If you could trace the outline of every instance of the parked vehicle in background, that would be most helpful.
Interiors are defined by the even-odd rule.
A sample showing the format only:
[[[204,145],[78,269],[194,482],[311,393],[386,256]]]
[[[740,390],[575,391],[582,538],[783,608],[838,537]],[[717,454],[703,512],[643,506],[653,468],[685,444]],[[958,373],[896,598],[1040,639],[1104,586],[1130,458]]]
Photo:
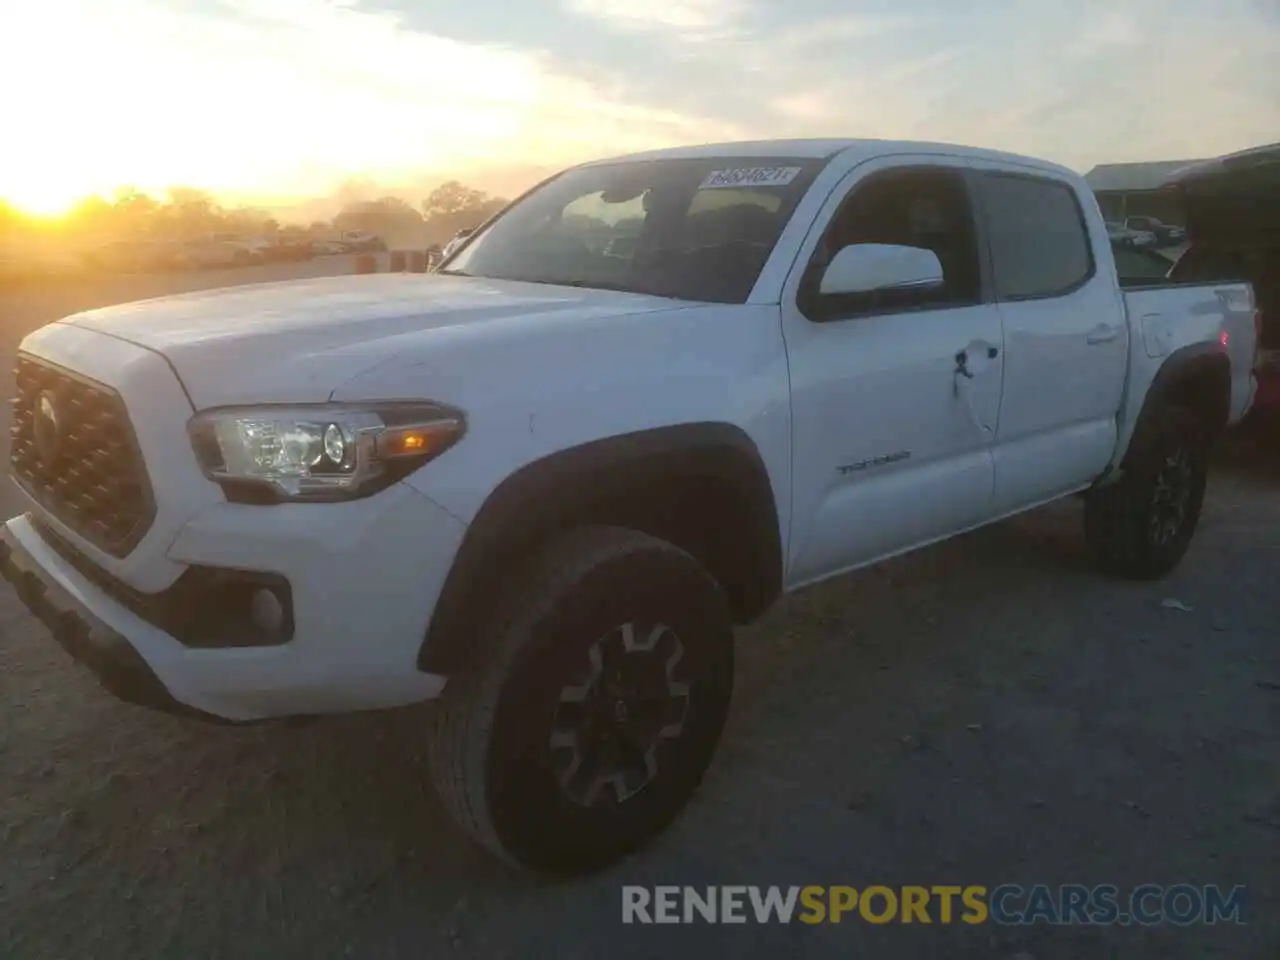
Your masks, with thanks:
[[[365,231],[345,231],[340,236],[339,241],[345,248],[347,252],[355,253],[368,252],[381,252],[387,249],[385,241],[379,236]]]
[[[1122,283],[1097,203],[1083,177],[1058,165],[995,151],[912,143],[808,140],[688,147],[581,165],[550,179],[488,221],[431,276],[400,273],[250,285],[75,314],[26,336],[18,351],[11,464],[26,509],[0,532],[0,565],[33,613],[118,696],[164,710],[230,721],[354,711],[440,698],[429,748],[433,780],[458,825],[499,856],[530,869],[572,873],[597,868],[644,844],[679,814],[709,767],[727,714],[734,677],[734,625],[756,619],[786,592],[1074,494],[1082,497],[1084,539],[1099,569],[1120,578],[1159,579],[1181,562],[1197,527],[1214,438],[1248,411],[1254,390],[1252,297],[1246,284]],[[608,242],[622,233],[639,239],[626,253]]]
[[[181,246],[179,256],[184,269],[219,269],[239,265],[248,255],[234,243],[210,237],[206,237],[188,241]]]
[[[1106,221],[1106,230],[1112,246],[1125,247],[1138,247],[1142,248],[1151,247],[1157,243],[1154,235],[1144,231],[1134,230],[1117,221]]]
[[[1186,238],[1186,231],[1184,227],[1164,223],[1156,218],[1147,216],[1130,216],[1124,222],[1124,226],[1128,229],[1153,235],[1155,245],[1161,247],[1175,246],[1184,242]]]
[[[1280,416],[1280,142],[1231,154],[1177,171],[1165,185],[1179,193],[1187,214],[1190,245],[1170,273],[1174,279],[1195,282],[1238,280],[1250,283],[1256,298],[1259,351],[1257,374],[1259,384],[1257,406],[1260,413]]]
[[[85,253],[82,258],[84,265],[90,269],[118,272],[147,272],[219,269],[281,261],[308,259],[313,255],[310,242],[284,239],[276,242],[263,238],[245,238],[232,234],[214,234],[196,239],[178,240],[116,241]]]
[[[310,241],[304,237],[288,235],[278,237],[262,250],[262,257],[269,262],[290,262],[310,259],[314,254],[313,247]]]
[[[349,248],[346,244],[336,241],[317,241],[312,243],[312,249],[314,254],[318,256],[324,256],[346,254],[350,252]]]
[[[264,263],[271,259],[273,248],[271,241],[261,238],[245,238],[235,234],[216,233],[175,245],[176,266],[181,269],[221,269],[240,266],[248,266]]]
[[[91,269],[125,273],[162,271],[175,268],[182,263],[182,252],[180,246],[164,241],[134,240],[121,240],[108,243],[86,253],[83,258],[85,265]]]

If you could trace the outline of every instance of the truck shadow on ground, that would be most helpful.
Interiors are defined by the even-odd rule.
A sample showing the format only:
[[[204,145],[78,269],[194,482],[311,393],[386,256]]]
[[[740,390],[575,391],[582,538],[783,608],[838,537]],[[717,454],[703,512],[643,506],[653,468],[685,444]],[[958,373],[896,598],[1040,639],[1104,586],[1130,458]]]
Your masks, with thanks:
[[[1218,467],[1256,479],[1280,483],[1280,415],[1263,416],[1255,413],[1229,435],[1218,449],[1216,460]]]
[[[451,831],[425,775],[427,730],[433,718],[430,704],[386,713],[227,729],[173,721],[181,746],[153,767],[136,799],[141,807],[180,808],[205,770],[236,771],[217,788],[219,803],[195,808],[224,823],[267,816],[284,867],[289,848],[317,851],[342,835],[394,851],[398,865],[422,855],[423,871],[448,873],[456,885],[458,871],[488,885],[507,873]],[[962,644],[981,612],[1016,603],[1019,595],[1050,578],[1080,587],[1094,583],[1079,541],[1076,505],[1065,504],[845,576],[784,599],[763,621],[741,632],[735,725],[768,726],[773,719],[757,700],[740,694],[777,683],[782,660],[793,681],[799,672],[818,683],[837,665],[841,673],[870,676],[943,652],[947,645]],[[121,707],[139,727],[156,721],[152,716]],[[815,708],[793,703],[788,710],[798,720]],[[167,786],[161,776],[166,768],[173,778]],[[264,851],[255,844],[251,854],[257,859]]]
[[[111,701],[70,663],[90,705],[68,750],[104,754],[114,762],[95,764],[103,773],[90,795],[72,803],[67,828],[88,820],[109,821],[129,810],[132,832],[143,822],[158,851],[196,851],[236,873],[281,879],[305,860],[311,881],[341,898],[362,884],[360,864],[344,861],[345,877],[326,882],[315,858],[328,848],[361,849],[369,872],[396,866],[399,882],[447,873],[454,888],[467,876],[478,883],[503,885],[508,872],[453,832],[434,796],[425,770],[427,731],[433,718],[430,704],[387,713],[320,719],[310,723],[223,728],[168,718]],[[781,601],[763,621],[742,631],[734,724],[739,727],[769,726],[771,717],[749,693],[776,683],[782,660],[787,674],[808,673],[818,682],[836,659],[843,673],[871,675],[964,637],[943,638],[937,629],[951,634],[1000,597],[1048,575],[1086,581],[1089,577],[1072,520],[1076,511],[1070,505],[1040,512],[1033,522],[1017,520],[814,587]],[[880,633],[891,620],[892,643],[880,644]],[[798,720],[811,708],[795,703],[789,709]]]

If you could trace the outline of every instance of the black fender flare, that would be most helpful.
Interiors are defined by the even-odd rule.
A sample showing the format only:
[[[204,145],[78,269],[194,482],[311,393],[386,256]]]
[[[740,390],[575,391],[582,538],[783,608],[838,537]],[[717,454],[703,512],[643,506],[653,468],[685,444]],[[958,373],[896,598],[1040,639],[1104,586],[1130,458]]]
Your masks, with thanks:
[[[1133,441],[1162,406],[1183,395],[1189,384],[1203,382],[1206,378],[1213,383],[1213,392],[1208,399],[1213,403],[1209,410],[1209,426],[1216,431],[1225,426],[1230,407],[1231,381],[1230,361],[1220,347],[1207,341],[1183,346],[1169,354],[1157,371],[1147,391],[1125,454],[1133,447]]]
[[[728,484],[746,528],[741,541],[735,542],[734,559],[748,573],[729,597],[738,620],[750,619],[767,609],[781,592],[783,562],[779,513],[769,473],[754,442],[740,427],[724,422],[698,422],[661,427],[604,438],[561,450],[521,467],[496,486],[470,524],[440,593],[416,662],[420,670],[447,675],[457,669],[470,646],[475,605],[504,586],[506,563],[520,560],[535,544],[576,522],[616,521],[613,514],[597,512],[655,484],[675,477]]]

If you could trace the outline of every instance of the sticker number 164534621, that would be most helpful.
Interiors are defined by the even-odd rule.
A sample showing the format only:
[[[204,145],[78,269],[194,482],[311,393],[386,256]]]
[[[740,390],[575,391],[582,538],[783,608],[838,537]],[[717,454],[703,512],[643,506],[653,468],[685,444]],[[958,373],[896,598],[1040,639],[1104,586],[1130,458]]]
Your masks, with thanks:
[[[768,167],[737,168],[712,171],[700,185],[699,189],[707,189],[741,187],[779,187],[790,184],[802,169],[798,167]]]

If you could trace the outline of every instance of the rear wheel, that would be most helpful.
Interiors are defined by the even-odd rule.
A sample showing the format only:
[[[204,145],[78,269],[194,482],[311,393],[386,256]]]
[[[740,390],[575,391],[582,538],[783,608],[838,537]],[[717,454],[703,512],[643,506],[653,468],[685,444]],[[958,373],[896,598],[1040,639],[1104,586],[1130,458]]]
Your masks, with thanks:
[[[447,808],[467,832],[503,859],[534,870],[571,873],[597,869],[634,850],[665,828],[690,799],[710,762],[723,727],[732,688],[733,640],[727,604],[717,584],[697,561],[677,547],[633,530],[593,528],[571,533],[535,558],[485,629],[470,664],[450,680],[439,706],[431,753],[432,774]]]
[[[1098,568],[1108,574],[1128,579],[1157,579],[1170,573],[1184,557],[1197,527],[1203,505],[1212,435],[1202,420],[1186,409],[1171,407],[1155,414],[1138,430],[1125,461],[1123,476],[1115,483],[1090,491],[1086,497],[1084,523],[1087,544]]]

